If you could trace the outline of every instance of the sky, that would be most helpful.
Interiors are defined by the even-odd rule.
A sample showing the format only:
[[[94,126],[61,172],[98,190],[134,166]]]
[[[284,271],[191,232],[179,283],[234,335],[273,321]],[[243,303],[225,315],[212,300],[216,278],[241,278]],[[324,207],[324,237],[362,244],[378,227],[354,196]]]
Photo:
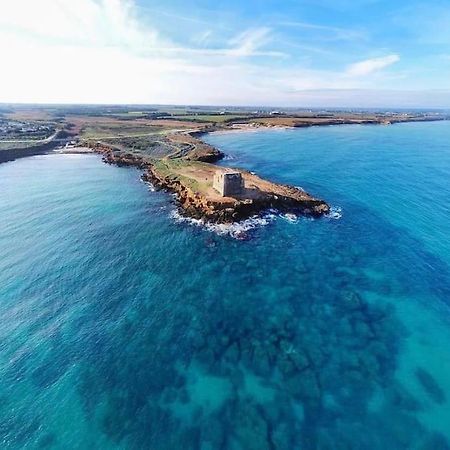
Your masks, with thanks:
[[[359,107],[450,108],[450,0],[164,0],[0,0],[0,103],[90,103],[230,105],[312,107]]]

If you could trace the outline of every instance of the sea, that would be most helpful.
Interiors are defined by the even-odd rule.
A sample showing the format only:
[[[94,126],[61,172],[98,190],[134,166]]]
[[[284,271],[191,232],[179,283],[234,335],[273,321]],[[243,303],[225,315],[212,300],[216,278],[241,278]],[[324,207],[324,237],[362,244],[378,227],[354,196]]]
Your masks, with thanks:
[[[314,219],[270,211],[235,226],[212,226],[182,218],[172,196],[142,182],[138,169],[107,166],[98,155],[44,155],[0,164],[0,447],[7,449],[294,450],[450,449],[450,121],[391,125],[353,125],[213,133],[204,139],[228,154],[222,165],[244,168],[275,181],[297,186],[329,202],[333,211],[326,217]]]

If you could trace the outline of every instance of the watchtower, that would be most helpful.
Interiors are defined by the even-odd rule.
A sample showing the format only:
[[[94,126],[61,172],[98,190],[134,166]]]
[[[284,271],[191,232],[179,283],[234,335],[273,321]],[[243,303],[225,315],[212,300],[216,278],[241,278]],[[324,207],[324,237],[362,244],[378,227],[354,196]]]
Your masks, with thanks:
[[[218,171],[214,174],[213,181],[213,187],[224,197],[242,194],[244,187],[244,180],[241,173],[236,171]]]

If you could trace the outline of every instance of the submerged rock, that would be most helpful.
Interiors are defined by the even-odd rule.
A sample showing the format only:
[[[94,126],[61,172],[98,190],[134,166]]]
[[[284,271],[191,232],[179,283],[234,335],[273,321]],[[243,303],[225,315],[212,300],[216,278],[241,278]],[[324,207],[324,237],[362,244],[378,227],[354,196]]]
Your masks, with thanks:
[[[271,450],[271,444],[269,440],[269,429],[266,421],[256,405],[252,404],[249,402],[242,402],[237,408],[234,413],[234,437],[240,445],[242,449],[251,450]]]
[[[439,404],[442,404],[446,402],[446,398],[445,393],[441,388],[433,377],[425,369],[418,367],[415,373],[417,378],[421,385],[432,400]]]

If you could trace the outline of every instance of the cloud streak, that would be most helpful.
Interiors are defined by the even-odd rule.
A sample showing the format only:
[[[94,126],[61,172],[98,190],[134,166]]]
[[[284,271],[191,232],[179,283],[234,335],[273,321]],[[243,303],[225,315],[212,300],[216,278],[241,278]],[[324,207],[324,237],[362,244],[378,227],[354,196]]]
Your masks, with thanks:
[[[360,30],[356,30],[349,28],[343,28],[324,25],[306,22],[294,21],[284,21],[280,23],[281,26],[298,28],[305,30],[314,31],[320,34],[320,40],[334,40],[338,41],[367,40],[367,34]]]
[[[263,27],[254,29],[247,30],[235,37],[230,40],[229,44],[235,47],[229,50],[229,54],[235,56],[251,56],[260,52],[257,51],[270,41],[270,37],[271,29],[266,27]]]
[[[369,75],[373,73],[381,70],[401,60],[397,54],[392,54],[383,57],[368,59],[349,65],[346,71],[346,74],[352,77],[360,77]]]
[[[181,47],[168,47],[156,49],[164,53],[172,54],[176,53],[181,54],[187,54],[201,56],[221,56],[231,58],[247,58],[259,56],[282,58],[289,56],[283,52],[263,49],[271,41],[271,29],[267,28],[248,29],[227,41],[228,47],[216,48],[205,48],[203,45],[201,48]],[[209,37],[211,34],[210,32],[205,36]],[[204,38],[201,42],[205,42]]]

